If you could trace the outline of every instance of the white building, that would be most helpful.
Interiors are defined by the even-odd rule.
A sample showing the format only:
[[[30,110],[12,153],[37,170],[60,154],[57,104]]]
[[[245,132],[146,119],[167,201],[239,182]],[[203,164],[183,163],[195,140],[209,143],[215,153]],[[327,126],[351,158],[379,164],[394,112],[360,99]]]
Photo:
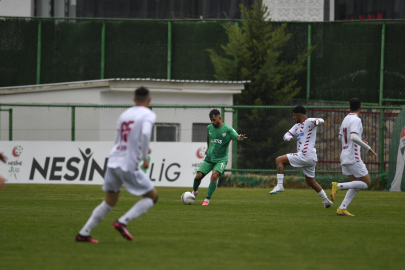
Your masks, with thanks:
[[[335,0],[263,0],[270,12],[270,16],[273,21],[321,21],[328,20],[333,21],[334,19]],[[70,0],[68,1],[62,0],[0,0],[0,16],[17,16],[28,17],[32,16],[43,17],[76,17],[76,0]]]
[[[26,141],[72,141],[72,126],[74,126],[74,141],[113,141],[115,137],[115,124],[119,116],[126,107],[133,105],[134,89],[144,86],[150,89],[152,98],[152,105],[209,106],[209,108],[153,108],[157,115],[157,122],[154,128],[153,141],[170,141],[183,142],[206,141],[206,126],[210,123],[208,113],[212,108],[216,108],[220,105],[233,105],[233,95],[242,93],[245,81],[226,82],[222,81],[196,81],[145,79],[108,79],[102,80],[36,85],[0,88],[1,104],[1,109],[5,110],[12,108],[13,140]],[[9,115],[8,111],[1,111],[0,130],[1,140],[8,140],[9,128]],[[77,105],[72,113],[72,106],[53,107],[44,106],[40,104],[64,104]],[[232,125],[232,112],[224,114],[227,124]],[[36,107],[20,106],[12,106],[6,104],[21,104],[21,103],[41,105]],[[78,106],[78,105],[101,105],[106,107],[101,108]],[[121,107],[107,107],[112,105],[126,105]]]
[[[325,16],[326,17],[333,21],[333,17],[330,17],[330,14],[334,15],[334,0],[263,0],[267,7],[270,12],[270,17],[272,21],[324,21]],[[325,11],[325,4],[328,4],[329,9]]]

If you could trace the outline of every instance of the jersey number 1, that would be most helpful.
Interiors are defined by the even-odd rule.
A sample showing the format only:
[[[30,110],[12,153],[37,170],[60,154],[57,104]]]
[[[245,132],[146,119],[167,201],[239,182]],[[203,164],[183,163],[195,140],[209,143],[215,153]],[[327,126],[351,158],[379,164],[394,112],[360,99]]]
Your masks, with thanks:
[[[348,143],[347,132],[347,128],[343,128],[344,137],[345,141],[345,145],[346,144]]]

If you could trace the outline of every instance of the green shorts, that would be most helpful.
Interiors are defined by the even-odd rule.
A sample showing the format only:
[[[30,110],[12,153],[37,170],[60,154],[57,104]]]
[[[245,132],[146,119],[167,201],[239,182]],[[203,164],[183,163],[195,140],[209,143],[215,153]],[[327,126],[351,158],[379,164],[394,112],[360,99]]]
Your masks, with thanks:
[[[201,172],[206,175],[207,174],[211,171],[218,171],[222,175],[227,165],[227,162],[219,163],[214,163],[206,161],[203,161],[198,170],[198,172]]]

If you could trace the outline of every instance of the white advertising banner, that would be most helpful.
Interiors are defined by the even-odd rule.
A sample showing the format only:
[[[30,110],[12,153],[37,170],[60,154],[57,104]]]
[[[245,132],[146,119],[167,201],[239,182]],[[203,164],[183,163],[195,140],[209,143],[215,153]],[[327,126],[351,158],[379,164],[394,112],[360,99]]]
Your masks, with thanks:
[[[103,176],[105,172],[109,154],[113,145],[113,142],[41,142],[19,141],[2,141],[0,151],[8,157],[7,164],[0,162],[0,174],[7,179],[7,183],[73,184],[86,184],[103,185]],[[188,187],[192,188],[197,169],[203,161],[207,143],[151,142],[150,146],[151,150],[149,167],[146,172],[155,186],[178,187]],[[211,173],[202,180],[201,187],[209,187]]]

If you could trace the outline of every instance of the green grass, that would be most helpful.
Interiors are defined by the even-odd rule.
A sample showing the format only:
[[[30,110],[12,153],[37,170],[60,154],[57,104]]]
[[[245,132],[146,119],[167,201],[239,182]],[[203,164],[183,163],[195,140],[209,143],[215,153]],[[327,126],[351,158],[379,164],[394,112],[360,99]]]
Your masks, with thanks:
[[[355,217],[337,217],[335,211],[343,199],[345,192],[338,192],[334,208],[324,209],[319,196],[311,189],[287,189],[284,193],[269,195],[270,189],[236,188],[217,188],[209,207],[200,206],[207,189],[201,189],[195,205],[187,206],[181,204],[179,196],[188,188],[157,188],[160,202],[145,215],[130,223],[128,228],[134,236],[134,242],[124,240],[111,226],[112,222],[134,204],[139,199],[123,191],[117,205],[93,231],[92,236],[101,242],[97,244],[75,242],[74,237],[84,224],[95,207],[100,203],[104,196],[100,186],[58,185],[17,185],[9,184],[0,193],[0,269],[177,269],[318,269],[405,269],[405,193],[398,193],[375,191],[360,191],[348,209]]]

